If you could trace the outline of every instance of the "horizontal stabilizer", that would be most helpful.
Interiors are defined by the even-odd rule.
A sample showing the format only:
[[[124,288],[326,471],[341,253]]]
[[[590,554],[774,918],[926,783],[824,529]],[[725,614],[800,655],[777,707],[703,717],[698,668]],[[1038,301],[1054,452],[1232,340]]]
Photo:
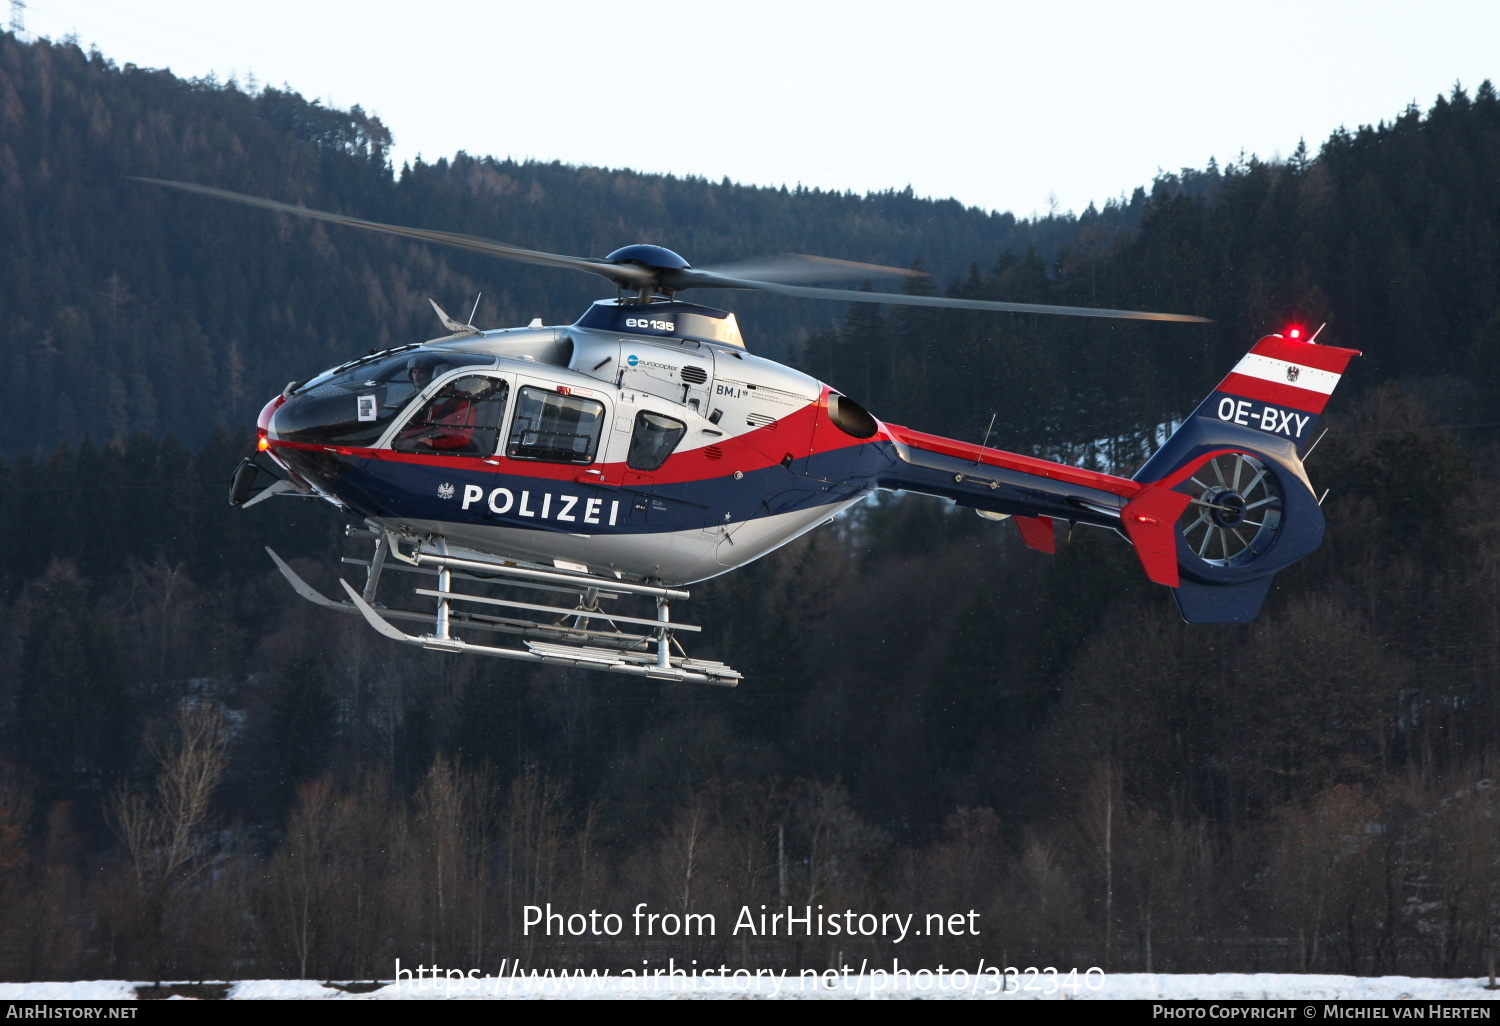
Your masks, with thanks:
[[[1052,518],[1043,516],[1031,517],[1017,515],[1012,518],[1019,530],[1024,543],[1032,549],[1054,555],[1056,548],[1054,522]]]
[[[1146,487],[1122,510],[1121,521],[1149,579],[1170,587],[1178,587],[1180,579],[1178,561],[1176,528],[1178,519],[1191,500],[1189,496],[1163,487]]]

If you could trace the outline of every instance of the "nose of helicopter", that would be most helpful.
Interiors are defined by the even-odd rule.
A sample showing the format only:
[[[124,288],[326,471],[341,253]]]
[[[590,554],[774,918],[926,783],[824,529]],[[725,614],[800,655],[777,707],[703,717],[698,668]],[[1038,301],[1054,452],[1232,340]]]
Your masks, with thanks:
[[[274,413],[285,401],[285,393],[274,397],[264,405],[258,415],[256,425],[257,451],[264,452],[270,448],[269,441],[269,434]]]

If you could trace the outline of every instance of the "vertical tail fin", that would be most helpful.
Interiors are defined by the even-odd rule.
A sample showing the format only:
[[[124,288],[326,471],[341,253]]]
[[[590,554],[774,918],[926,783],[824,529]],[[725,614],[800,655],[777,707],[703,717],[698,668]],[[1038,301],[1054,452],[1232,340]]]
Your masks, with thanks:
[[[1255,617],[1275,573],[1317,549],[1325,523],[1301,460],[1315,440],[1316,424],[1348,364],[1358,352],[1270,334],[1260,340],[1133,478],[1148,486],[1123,510],[1122,525],[1152,580],[1174,587],[1180,610],[1188,622],[1243,622]]]
[[[1299,458],[1315,440],[1315,426],[1347,365],[1357,351],[1292,340],[1274,334],[1261,339],[1232,370],[1194,416],[1210,414],[1219,421],[1247,426],[1294,441]]]

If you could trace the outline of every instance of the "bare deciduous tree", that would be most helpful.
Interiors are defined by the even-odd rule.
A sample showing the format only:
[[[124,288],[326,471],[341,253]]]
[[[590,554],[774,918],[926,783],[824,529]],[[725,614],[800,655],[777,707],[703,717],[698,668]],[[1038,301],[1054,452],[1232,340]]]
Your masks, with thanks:
[[[110,805],[111,822],[126,851],[138,901],[138,924],[152,969],[158,977],[164,972],[169,953],[165,944],[169,920],[180,911],[180,900],[206,865],[213,841],[208,829],[210,803],[227,767],[228,732],[223,716],[215,705],[183,706],[169,740],[149,743],[159,767],[152,791],[142,792],[123,787],[116,791]]]

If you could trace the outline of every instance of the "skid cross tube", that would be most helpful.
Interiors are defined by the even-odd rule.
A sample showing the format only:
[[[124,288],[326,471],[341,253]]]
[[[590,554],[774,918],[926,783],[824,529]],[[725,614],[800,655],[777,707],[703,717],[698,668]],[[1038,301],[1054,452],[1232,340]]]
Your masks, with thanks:
[[[611,591],[681,600],[689,600],[690,594],[685,591],[657,586],[632,583],[605,578],[560,571],[546,571],[422,552],[418,552],[412,559],[419,565],[432,565],[558,583],[572,584],[581,590],[591,587],[604,587]]]
[[[664,621],[660,616],[656,620],[613,614],[605,611],[551,606],[523,602],[518,600],[499,599],[456,592],[417,588],[413,590],[415,594],[432,597],[525,609],[530,611],[549,612],[580,619],[599,619],[623,623],[660,627]],[[672,624],[672,629],[694,632],[702,631],[702,627],[685,624]]]
[[[373,602],[385,562],[388,545],[386,540],[382,535],[374,539],[375,552],[369,563],[366,584],[362,594],[366,601]]]
[[[563,587],[518,579],[498,581],[493,576],[454,570],[453,575],[454,579],[474,581],[483,584],[522,588],[572,595],[579,594],[579,587]],[[397,562],[386,562],[382,569],[435,577],[440,573],[437,568],[412,566]],[[366,568],[367,573],[373,561],[345,556],[340,558],[341,563]],[[618,593],[589,588],[589,592],[601,600],[612,600],[620,597]],[[366,594],[367,601],[374,601]]]
[[[659,596],[656,601],[659,621],[657,667],[666,668],[670,665],[670,643],[671,639],[670,614],[670,600],[664,596]]]

